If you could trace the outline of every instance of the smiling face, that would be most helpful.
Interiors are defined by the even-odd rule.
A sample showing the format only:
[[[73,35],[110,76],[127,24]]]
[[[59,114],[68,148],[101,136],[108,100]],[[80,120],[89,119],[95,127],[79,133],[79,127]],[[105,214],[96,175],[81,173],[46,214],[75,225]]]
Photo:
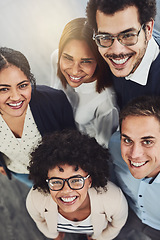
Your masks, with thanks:
[[[62,52],[62,54],[60,58],[60,68],[62,73],[66,79],[66,80],[71,87],[75,88],[79,86],[83,83],[91,82],[95,80],[94,74],[96,69],[97,64],[94,56],[86,42],[81,40],[77,40],[73,39],[68,42],[65,46]]]
[[[31,86],[30,82],[24,74],[20,69],[12,65],[0,71],[0,111],[2,115],[4,118],[11,117],[19,117],[25,114],[26,110],[31,98]]]
[[[84,187],[82,189],[78,190],[72,190],[68,185],[66,182],[62,190],[58,191],[51,191],[50,189],[50,193],[52,197],[52,198],[57,204],[61,212],[67,213],[71,213],[84,208],[88,206],[89,205],[89,201],[88,190],[90,188],[91,184],[91,179],[89,178],[88,177],[85,181]],[[87,173],[85,172],[80,168],[76,171],[75,172],[75,167],[67,165],[62,165],[64,166],[60,166],[63,170],[64,171],[60,171],[59,167],[56,167],[51,170],[48,171],[48,178],[55,177],[57,177],[65,179],[70,177],[79,175],[85,177],[87,176]]]
[[[122,121],[121,132],[121,153],[124,160],[127,164],[130,171],[133,176],[138,179],[141,179],[145,177],[153,177],[157,175],[160,171],[160,124],[158,120],[154,117],[148,116],[128,116]]]
[[[146,26],[146,35],[143,29],[139,32],[138,41],[135,45],[131,46],[124,46],[116,39],[114,40],[113,45],[108,48],[99,47],[99,51],[104,59],[108,64],[113,74],[118,77],[124,77],[129,75],[129,74],[134,72],[139,65],[145,53],[147,46],[147,44],[152,35],[153,25],[153,21],[149,21]],[[132,6],[119,11],[112,15],[107,15],[98,10],[97,9],[96,17],[98,32],[99,33],[109,34],[113,36],[123,32],[134,32],[138,33],[141,27],[138,17],[138,11],[136,7]]]

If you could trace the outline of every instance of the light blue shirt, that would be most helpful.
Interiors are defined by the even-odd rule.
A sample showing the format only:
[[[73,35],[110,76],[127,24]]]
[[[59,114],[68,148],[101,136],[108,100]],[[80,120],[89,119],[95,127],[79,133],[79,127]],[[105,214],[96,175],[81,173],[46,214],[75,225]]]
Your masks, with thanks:
[[[149,178],[139,179],[135,179],[131,174],[129,170],[127,165],[121,156],[120,143],[120,134],[119,132],[115,132],[112,136],[109,143],[109,148],[114,165],[114,172],[116,175],[116,179],[117,177],[118,184],[124,192],[127,198],[129,205],[137,215],[142,221],[143,223],[148,225],[153,228],[160,230],[160,172],[155,179]]]

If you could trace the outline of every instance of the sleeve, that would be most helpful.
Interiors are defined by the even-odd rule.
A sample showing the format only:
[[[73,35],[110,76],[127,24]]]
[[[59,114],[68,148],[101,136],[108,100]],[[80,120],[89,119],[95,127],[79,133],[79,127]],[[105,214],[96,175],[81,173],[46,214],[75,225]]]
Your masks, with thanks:
[[[12,179],[12,175],[10,171],[7,167],[6,163],[5,162],[5,158],[4,160],[5,155],[1,152],[0,153],[0,167],[3,167],[7,175],[8,179],[12,180],[10,179]]]
[[[112,183],[110,183],[110,186],[107,192],[105,193],[106,197],[103,198],[103,202],[106,216],[108,220],[108,224],[106,229],[104,229],[102,233],[97,239],[98,240],[110,240],[115,238],[119,233],[121,229],[124,225],[126,222],[128,215],[128,204],[126,199],[120,188],[119,188],[115,185]],[[109,201],[108,199],[109,197],[110,199]],[[110,205],[110,209],[109,207]],[[110,210],[110,214],[109,212]]]
[[[46,220],[42,215],[41,213],[41,209],[44,204],[44,196],[42,200],[41,196],[42,194],[32,188],[28,194],[27,198],[26,199],[26,207],[29,214],[36,224],[39,230],[48,238],[52,238],[52,239],[57,237],[58,236],[58,232],[57,231],[53,237],[53,232],[52,234],[49,232]]]
[[[97,142],[102,146],[108,148],[108,144],[109,140],[112,135],[117,129],[119,125],[119,113],[117,107],[114,105],[112,100],[110,96],[108,96],[103,103],[99,105],[96,111],[95,123],[96,137]]]

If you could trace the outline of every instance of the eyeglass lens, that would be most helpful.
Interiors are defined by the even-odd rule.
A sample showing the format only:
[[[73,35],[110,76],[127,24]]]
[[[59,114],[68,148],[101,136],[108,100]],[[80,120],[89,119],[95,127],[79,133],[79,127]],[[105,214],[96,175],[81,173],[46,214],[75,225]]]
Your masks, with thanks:
[[[71,189],[81,189],[83,187],[84,183],[84,179],[81,177],[75,177],[73,178],[67,179],[65,180],[56,178],[52,179],[49,180],[49,185],[50,189],[56,191],[62,189],[65,183],[66,180],[68,184]]]
[[[137,33],[132,31],[132,32],[123,33],[119,33],[117,36],[113,36],[109,34],[99,34],[95,36],[94,37],[95,40],[98,46],[103,47],[110,47],[113,43],[115,38],[117,38],[120,43],[125,46],[131,46],[136,44],[137,43],[139,34],[144,25],[142,25],[140,29]]]

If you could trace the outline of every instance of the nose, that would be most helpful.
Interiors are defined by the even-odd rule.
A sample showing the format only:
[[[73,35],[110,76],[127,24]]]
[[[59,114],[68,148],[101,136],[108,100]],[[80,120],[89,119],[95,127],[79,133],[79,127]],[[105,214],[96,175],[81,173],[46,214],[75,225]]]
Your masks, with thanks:
[[[133,159],[137,159],[142,157],[143,155],[143,150],[142,146],[138,144],[134,144],[131,148],[130,151],[130,157]]]
[[[66,193],[67,192],[71,192],[72,190],[69,186],[67,182],[68,181],[65,181],[64,186],[62,190],[62,191]]]
[[[125,46],[124,46],[119,42],[117,38],[114,38],[114,40],[112,46],[110,48],[113,53],[117,55],[118,55],[124,52],[123,49],[124,51]]]
[[[73,64],[72,71],[73,75],[77,75],[80,71],[81,70],[80,66],[78,62],[77,62]]]
[[[20,96],[20,94],[16,89],[12,89],[10,96],[10,99],[15,101],[19,100]]]

